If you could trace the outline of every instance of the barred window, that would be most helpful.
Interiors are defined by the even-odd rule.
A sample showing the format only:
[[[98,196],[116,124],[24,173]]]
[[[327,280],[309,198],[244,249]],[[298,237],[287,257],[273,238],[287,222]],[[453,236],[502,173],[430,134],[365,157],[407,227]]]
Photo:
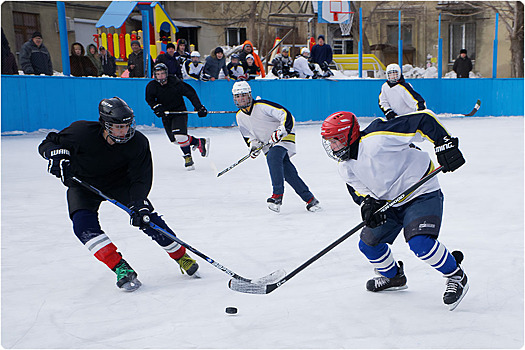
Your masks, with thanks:
[[[475,43],[476,39],[476,30],[475,23],[451,23],[450,26],[449,38],[450,38],[449,62],[453,62],[457,58],[459,54],[461,49],[466,49],[469,57],[474,61],[476,57],[476,47]]]

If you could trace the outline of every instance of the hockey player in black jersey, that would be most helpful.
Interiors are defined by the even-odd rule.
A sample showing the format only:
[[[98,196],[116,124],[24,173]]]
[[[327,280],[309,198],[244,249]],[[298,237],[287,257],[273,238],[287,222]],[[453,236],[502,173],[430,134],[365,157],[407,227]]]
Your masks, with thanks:
[[[99,206],[104,199],[83,188],[70,178],[74,176],[88,183],[122,203],[127,204],[132,211],[131,224],[139,228],[165,249],[169,256],[178,262],[183,273],[198,277],[198,265],[186,252],[185,248],[145,224],[147,216],[154,223],[175,235],[162,218],[155,211],[147,197],[151,188],[153,175],[152,160],[148,139],[141,133],[135,129],[135,121],[132,109],[119,97],[101,100],[99,107],[99,121],[77,121],[58,133],[50,132],[38,148],[39,153],[49,162],[48,172],[60,178],[67,187],[67,199],[69,215],[72,221],[74,233],[92,254],[117,274],[117,287],[127,291],[134,291],[142,285],[137,278],[137,274],[124,259],[110,239],[101,228],[98,218]]]
[[[379,276],[369,280],[366,285],[367,290],[375,292],[408,288],[402,261],[396,262],[389,247],[403,229],[405,240],[416,256],[441,273],[447,279],[443,302],[452,310],[458,305],[468,290],[467,276],[461,265],[463,254],[458,251],[450,253],[443,243],[438,240],[442,219],[444,198],[437,177],[431,179],[384,212],[376,212],[389,201],[393,200],[420,179],[434,170],[434,165],[427,153],[413,146],[412,142],[421,142],[426,139],[434,143],[437,159],[444,172],[453,172],[465,163],[457,138],[451,136],[430,110],[397,117],[388,121],[382,118],[375,119],[366,129],[360,131],[357,117],[352,112],[335,112],[322,123],[321,133],[325,150],[330,157],[339,161],[339,171],[354,201],[361,206],[361,215],[366,225],[360,234],[359,248],[374,267]]]
[[[154,66],[154,79],[147,84],[145,96],[147,102],[157,116],[161,118],[167,135],[170,141],[179,145],[182,151],[185,162],[185,166],[187,170],[194,170],[194,163],[190,151],[198,148],[202,157],[207,157],[209,153],[209,139],[194,137],[188,134],[187,128],[188,118],[188,114],[179,114],[169,115],[164,112],[187,111],[183,98],[184,96],[188,98],[198,113],[199,118],[207,116],[207,110],[201,102],[195,91],[192,87],[175,76],[168,76],[168,70],[165,64],[160,63]]]

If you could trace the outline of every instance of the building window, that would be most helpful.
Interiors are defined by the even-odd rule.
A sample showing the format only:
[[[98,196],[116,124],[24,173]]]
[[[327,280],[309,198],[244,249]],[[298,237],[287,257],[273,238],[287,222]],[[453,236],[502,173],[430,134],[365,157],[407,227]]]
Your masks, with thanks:
[[[399,27],[396,23],[391,25],[387,25],[387,43],[397,47],[399,38],[399,31],[398,29]],[[403,42],[403,46],[412,46],[412,24],[401,24],[401,38]]]
[[[474,61],[476,57],[475,46],[476,37],[475,32],[476,32],[475,23],[450,23],[450,43],[449,62],[453,62],[458,56],[461,49],[466,49],[469,57]]]
[[[246,41],[246,28],[227,28],[226,31],[226,45],[231,46],[235,46],[240,45]]]
[[[333,39],[332,41],[332,45],[333,53],[336,54],[353,54],[353,39]]]
[[[20,51],[22,45],[30,39],[32,35],[35,31],[40,31],[40,24],[39,15],[30,13],[19,12],[13,11],[13,17],[15,37],[16,52]]]

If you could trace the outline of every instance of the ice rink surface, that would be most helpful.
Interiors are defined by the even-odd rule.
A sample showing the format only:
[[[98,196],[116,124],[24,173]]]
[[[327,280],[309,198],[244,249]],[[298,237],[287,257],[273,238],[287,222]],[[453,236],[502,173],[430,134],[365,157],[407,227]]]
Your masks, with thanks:
[[[270,295],[245,295],[227,289],[229,276],[193,254],[200,265],[201,279],[193,279],[180,273],[178,265],[150,238],[130,225],[126,213],[109,203],[101,205],[100,218],[102,227],[137,273],[144,286],[134,293],[123,293],[115,285],[116,275],[95,259],[73,234],[66,208],[65,188],[60,181],[46,172],[47,162],[40,157],[36,148],[47,133],[37,132],[19,136],[2,136],[1,301],[1,345],[5,348],[108,348],[237,348],[313,348],[521,348],[524,344],[524,142],[523,117],[440,118],[451,134],[460,138],[460,147],[468,163],[456,172],[438,175],[445,197],[445,211],[440,239],[451,251],[459,249],[465,253],[464,267],[469,277],[470,290],[457,309],[450,313],[442,301],[446,280],[436,271],[413,255],[401,236],[392,247],[395,259],[404,261],[409,289],[395,292],[372,293],[365,291],[366,280],[374,276],[372,267],[357,248],[358,234],[354,235]],[[268,211],[265,200],[272,192],[264,156],[248,160],[218,179],[216,175],[248,152],[237,128],[202,128],[189,130],[196,137],[211,137],[211,153],[207,159],[194,154],[196,170],[188,173],[184,168],[181,150],[170,143],[161,128],[140,127],[150,140],[154,161],[154,183],[149,199],[181,239],[243,277],[258,278],[283,267],[288,273],[361,222],[359,208],[354,204],[336,170],[336,162],[328,158],[321,144],[319,122],[296,126],[298,154],[291,159],[325,210],[318,213],[306,212],[304,204],[287,184],[281,214]],[[224,313],[227,306],[236,306],[240,312],[234,316]],[[419,144],[435,158],[430,142]],[[372,119],[361,119],[363,129]]]

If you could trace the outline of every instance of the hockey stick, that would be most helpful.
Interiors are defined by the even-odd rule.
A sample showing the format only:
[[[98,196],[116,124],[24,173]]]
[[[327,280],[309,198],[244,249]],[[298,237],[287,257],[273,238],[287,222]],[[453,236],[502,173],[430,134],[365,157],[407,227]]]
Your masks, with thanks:
[[[246,283],[261,283],[261,281],[268,281],[268,283],[279,279],[285,274],[283,270],[278,270],[269,275],[255,281],[242,277],[199,251],[164,229],[150,221],[149,226],[167,237],[173,240],[179,244],[197,255],[215,267],[229,275],[234,279],[243,281]],[[91,185],[73,176],[72,179],[85,188],[117,206],[127,212],[131,217],[132,213],[132,210],[116,200],[109,197],[99,190]]]
[[[294,270],[277,281],[273,283],[266,284],[249,282],[231,279],[228,284],[230,289],[239,292],[251,294],[268,294],[284,284],[300,272],[334,248],[356,232],[365,226],[365,222],[363,221],[331,244]],[[377,213],[384,212],[404,199],[422,185],[442,171],[442,167],[439,167],[421,179],[398,196],[393,200],[387,203],[382,207],[375,212]]]
[[[166,115],[185,114],[196,114],[199,112],[197,111],[166,111],[165,113]],[[239,111],[209,111],[206,113],[211,114],[235,114]]]
[[[471,112],[467,114],[462,114],[465,116],[472,116],[479,110],[481,103],[482,102],[478,99],[474,107]]]
[[[227,168],[222,171],[218,173],[217,177],[219,177],[225,173],[229,171],[243,162],[249,158],[250,158],[251,154],[251,152],[245,156]],[[256,151],[262,150],[265,146],[270,145],[270,143],[266,143],[268,144],[264,144],[256,149]]]

